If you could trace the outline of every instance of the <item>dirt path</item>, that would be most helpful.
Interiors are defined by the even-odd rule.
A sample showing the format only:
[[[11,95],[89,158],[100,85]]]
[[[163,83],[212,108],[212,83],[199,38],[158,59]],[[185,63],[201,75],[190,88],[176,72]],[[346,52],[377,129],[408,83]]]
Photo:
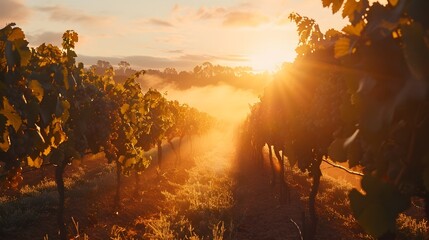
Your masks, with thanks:
[[[299,231],[293,223],[291,219],[297,223],[301,223],[303,208],[295,191],[291,193],[291,204],[280,203],[279,196],[280,190],[278,186],[272,187],[270,184],[270,178],[267,163],[266,161],[263,167],[255,169],[250,168],[245,172],[241,174],[238,180],[235,192],[236,203],[234,209],[237,215],[238,222],[236,239],[258,239],[262,240],[293,239],[300,239]]]
[[[66,218],[70,236],[80,240],[85,235],[92,239],[188,239],[192,236],[197,236],[201,239],[214,239],[216,234],[224,239],[252,239],[265,240],[288,239],[300,239],[299,230],[291,220],[296,222],[302,229],[302,213],[306,210],[305,190],[308,186],[303,182],[297,189],[291,191],[291,204],[281,204],[279,200],[279,186],[273,187],[269,184],[269,168],[267,159],[264,167],[250,169],[239,167],[234,169],[235,149],[231,135],[224,131],[219,131],[204,137],[194,139],[193,145],[188,143],[183,145],[183,162],[176,168],[174,162],[176,157],[167,145],[164,149],[164,160],[162,169],[158,170],[155,163],[140,176],[140,183],[137,188],[134,174],[124,178],[121,196],[122,207],[118,212],[114,211],[113,204],[115,189],[115,179],[114,168],[96,157],[90,158],[82,162],[83,173],[77,168],[69,168],[67,175],[82,174],[66,192]],[[57,235],[56,216],[56,197],[55,187],[51,185],[51,190],[32,198],[17,203],[18,208],[29,208],[40,205],[37,215],[14,229],[0,232],[0,239],[42,239],[46,235],[55,240]],[[347,233],[338,233],[338,226],[325,225],[320,239],[332,239],[330,232],[335,232],[334,239],[347,239]],[[28,206],[21,203],[32,200]],[[304,176],[300,181],[307,181]],[[28,210],[22,209],[23,213]]]

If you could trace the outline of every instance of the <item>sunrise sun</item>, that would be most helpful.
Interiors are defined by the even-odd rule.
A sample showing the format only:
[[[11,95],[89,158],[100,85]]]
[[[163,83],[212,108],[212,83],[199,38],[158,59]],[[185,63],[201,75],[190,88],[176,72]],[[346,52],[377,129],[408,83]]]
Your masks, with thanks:
[[[270,72],[274,72],[279,69],[284,62],[292,62],[295,56],[295,54],[286,54],[283,52],[279,51],[275,49],[265,49],[251,55],[249,61],[251,66],[255,72],[263,72],[267,71]]]

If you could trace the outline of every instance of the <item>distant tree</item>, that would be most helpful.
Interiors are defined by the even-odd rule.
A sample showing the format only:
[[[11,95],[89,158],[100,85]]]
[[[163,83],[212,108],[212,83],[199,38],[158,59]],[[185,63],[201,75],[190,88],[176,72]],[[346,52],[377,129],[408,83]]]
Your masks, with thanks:
[[[126,75],[126,72],[129,68],[130,70],[130,64],[126,61],[120,61],[118,64],[120,72],[124,74],[122,75]]]

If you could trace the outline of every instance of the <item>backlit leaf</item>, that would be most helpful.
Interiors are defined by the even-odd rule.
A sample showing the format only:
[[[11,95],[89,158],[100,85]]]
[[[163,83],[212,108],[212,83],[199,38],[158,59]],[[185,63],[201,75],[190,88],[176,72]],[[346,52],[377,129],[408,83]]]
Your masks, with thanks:
[[[7,131],[3,132],[3,137],[2,135],[3,141],[0,141],[0,149],[5,152],[7,152],[9,149],[11,143],[10,142],[9,133],[10,132]]]
[[[42,158],[38,156],[34,159],[32,159],[29,155],[27,158],[27,162],[28,166],[32,167],[39,168],[41,167],[43,163],[43,159]]]
[[[335,42],[334,50],[334,54],[335,58],[339,58],[350,54],[351,50],[351,48],[350,44],[351,40],[348,38],[344,37],[339,39]]]
[[[364,27],[364,23],[365,22],[361,21],[359,23],[353,26],[354,25],[348,25],[343,28],[342,31],[350,35],[359,36],[360,36],[362,31]]]
[[[18,39],[22,39],[25,38],[25,34],[24,33],[20,28],[16,27],[14,28],[13,28],[7,39],[9,41],[14,41]]]
[[[412,73],[417,79],[422,80],[426,80],[429,75],[429,52],[424,38],[425,34],[423,29],[420,24],[415,23],[410,25],[404,26],[401,28],[402,32],[404,41],[403,48],[404,53],[407,64]]]
[[[3,97],[3,108],[4,109],[0,110],[0,114],[2,114],[8,119],[7,122],[8,125],[12,125],[16,132],[21,127],[22,123],[21,117],[18,114],[10,103],[6,97]]]
[[[122,115],[123,114],[124,114],[129,110],[130,106],[130,105],[126,103],[122,105],[120,109]]]
[[[329,7],[331,5],[332,1],[333,0],[322,0],[322,3],[323,7]]]
[[[15,41],[14,42],[14,46],[18,53],[20,58],[20,62],[21,66],[25,66],[29,63],[31,56],[31,52],[29,48],[28,47],[28,41],[27,41],[23,39],[19,39]]]
[[[360,10],[359,7],[359,3],[355,0],[347,0],[345,4],[342,12],[342,16],[343,18],[347,17],[351,18],[350,17],[354,15],[354,12]]]
[[[333,0],[332,3],[332,11],[334,14],[340,10],[344,0]]]
[[[393,6],[394,7],[397,5],[399,0],[388,0],[389,4]]]
[[[39,102],[41,102],[43,98],[44,94],[44,90],[42,86],[39,81],[35,80],[31,80],[28,84],[28,86],[32,91],[33,95],[37,98]]]

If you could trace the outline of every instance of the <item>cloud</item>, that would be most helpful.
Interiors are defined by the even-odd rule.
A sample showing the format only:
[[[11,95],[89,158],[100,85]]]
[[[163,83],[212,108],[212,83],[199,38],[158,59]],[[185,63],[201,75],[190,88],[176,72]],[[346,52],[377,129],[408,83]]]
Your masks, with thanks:
[[[149,24],[163,27],[173,27],[175,26],[171,23],[167,21],[159,19],[152,18],[147,21]]]
[[[217,56],[211,55],[207,55],[187,54],[183,54],[185,55],[181,55],[178,59],[187,61],[191,61],[196,62],[199,64],[203,62],[214,62],[220,60],[220,61],[239,62],[245,62],[249,60],[244,56],[242,55],[221,55]]]
[[[31,14],[32,13],[29,8],[25,7],[21,0],[1,0],[0,3],[0,24],[1,28],[5,25],[12,22],[25,22],[26,20]]]
[[[227,11],[226,9],[221,7],[213,8],[209,8],[201,7],[195,14],[196,18],[198,19],[205,20],[217,18],[224,16]]]
[[[57,5],[58,6],[54,6],[36,7],[37,10],[48,14],[50,19],[55,21],[66,22],[76,22],[93,25],[96,24],[105,24],[112,21],[110,17],[90,15],[80,10],[72,9]]]
[[[171,50],[165,51],[168,53],[182,54],[184,51],[180,49],[176,49],[178,50]]]
[[[215,57],[208,55],[202,55],[188,54],[184,54],[179,57],[180,60],[190,61],[203,62],[212,61]]]
[[[32,46],[33,45],[37,46],[42,44],[43,43],[49,43],[58,46],[60,46],[62,42],[62,37],[63,33],[61,32],[54,32],[46,31],[48,32],[43,32],[39,34],[33,35],[28,35],[27,37]]]
[[[234,27],[256,27],[269,22],[269,18],[267,16],[254,12],[250,12],[234,11],[236,12],[231,12],[225,15],[225,18],[223,22],[223,26]]]

